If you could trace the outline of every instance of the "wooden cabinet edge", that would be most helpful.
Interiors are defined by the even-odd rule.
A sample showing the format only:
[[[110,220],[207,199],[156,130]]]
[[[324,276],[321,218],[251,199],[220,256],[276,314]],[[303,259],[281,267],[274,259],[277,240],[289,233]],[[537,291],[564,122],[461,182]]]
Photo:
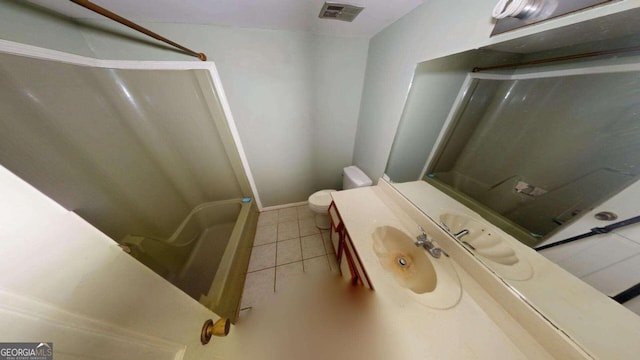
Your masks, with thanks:
[[[336,259],[339,265],[344,258],[347,263],[351,277],[351,281],[353,285],[361,285],[374,290],[367,273],[357,252],[354,247],[336,204],[332,201],[329,207],[328,212],[331,227],[329,233],[331,245],[334,246],[332,233],[335,232],[338,236],[338,244],[337,249],[334,247],[336,254]],[[339,266],[342,276],[342,267]]]

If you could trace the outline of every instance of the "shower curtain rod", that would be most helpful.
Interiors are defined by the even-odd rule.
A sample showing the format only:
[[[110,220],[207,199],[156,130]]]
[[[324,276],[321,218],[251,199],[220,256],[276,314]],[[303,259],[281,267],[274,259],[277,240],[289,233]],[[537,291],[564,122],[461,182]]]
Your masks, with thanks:
[[[478,72],[482,71],[525,66],[542,64],[568,60],[572,60],[606,55],[610,55],[634,52],[640,52],[640,46],[634,46],[634,47],[606,50],[577,54],[556,57],[536,60],[519,63],[515,63],[484,67],[477,67],[473,68],[472,72]]]
[[[160,41],[164,42],[181,50],[192,56],[196,57],[203,61],[207,60],[206,54],[196,52],[179,44],[174,42],[143,27],[106,9],[87,0],[68,0],[74,3],[108,18]]]

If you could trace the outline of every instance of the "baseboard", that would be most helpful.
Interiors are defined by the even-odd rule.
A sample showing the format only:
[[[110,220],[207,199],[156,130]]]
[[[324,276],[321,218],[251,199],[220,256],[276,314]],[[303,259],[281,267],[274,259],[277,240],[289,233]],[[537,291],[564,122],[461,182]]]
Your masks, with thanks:
[[[264,207],[259,211],[261,212],[275,210],[286,208],[290,207],[307,205],[308,203],[308,201],[304,201],[302,202],[292,203],[280,205],[265,207]]]

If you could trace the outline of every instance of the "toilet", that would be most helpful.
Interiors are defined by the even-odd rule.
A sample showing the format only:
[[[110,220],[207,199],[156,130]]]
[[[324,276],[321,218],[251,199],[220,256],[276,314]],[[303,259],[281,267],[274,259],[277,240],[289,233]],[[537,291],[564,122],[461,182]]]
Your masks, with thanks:
[[[328,209],[332,201],[331,193],[338,190],[331,189],[326,190],[321,190],[314,193],[308,198],[309,207],[315,214],[315,223],[318,228],[323,229],[330,229],[330,221],[328,215]],[[348,166],[343,169],[343,190],[361,187],[370,186],[372,185],[372,180],[361,170],[355,166]]]

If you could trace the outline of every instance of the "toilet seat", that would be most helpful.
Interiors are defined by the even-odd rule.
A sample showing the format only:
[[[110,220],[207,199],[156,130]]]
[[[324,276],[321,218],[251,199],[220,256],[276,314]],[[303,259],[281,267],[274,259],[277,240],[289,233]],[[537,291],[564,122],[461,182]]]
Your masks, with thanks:
[[[317,213],[326,213],[332,201],[331,193],[337,191],[333,189],[327,190],[321,190],[314,193],[308,198],[309,206],[311,210]]]

